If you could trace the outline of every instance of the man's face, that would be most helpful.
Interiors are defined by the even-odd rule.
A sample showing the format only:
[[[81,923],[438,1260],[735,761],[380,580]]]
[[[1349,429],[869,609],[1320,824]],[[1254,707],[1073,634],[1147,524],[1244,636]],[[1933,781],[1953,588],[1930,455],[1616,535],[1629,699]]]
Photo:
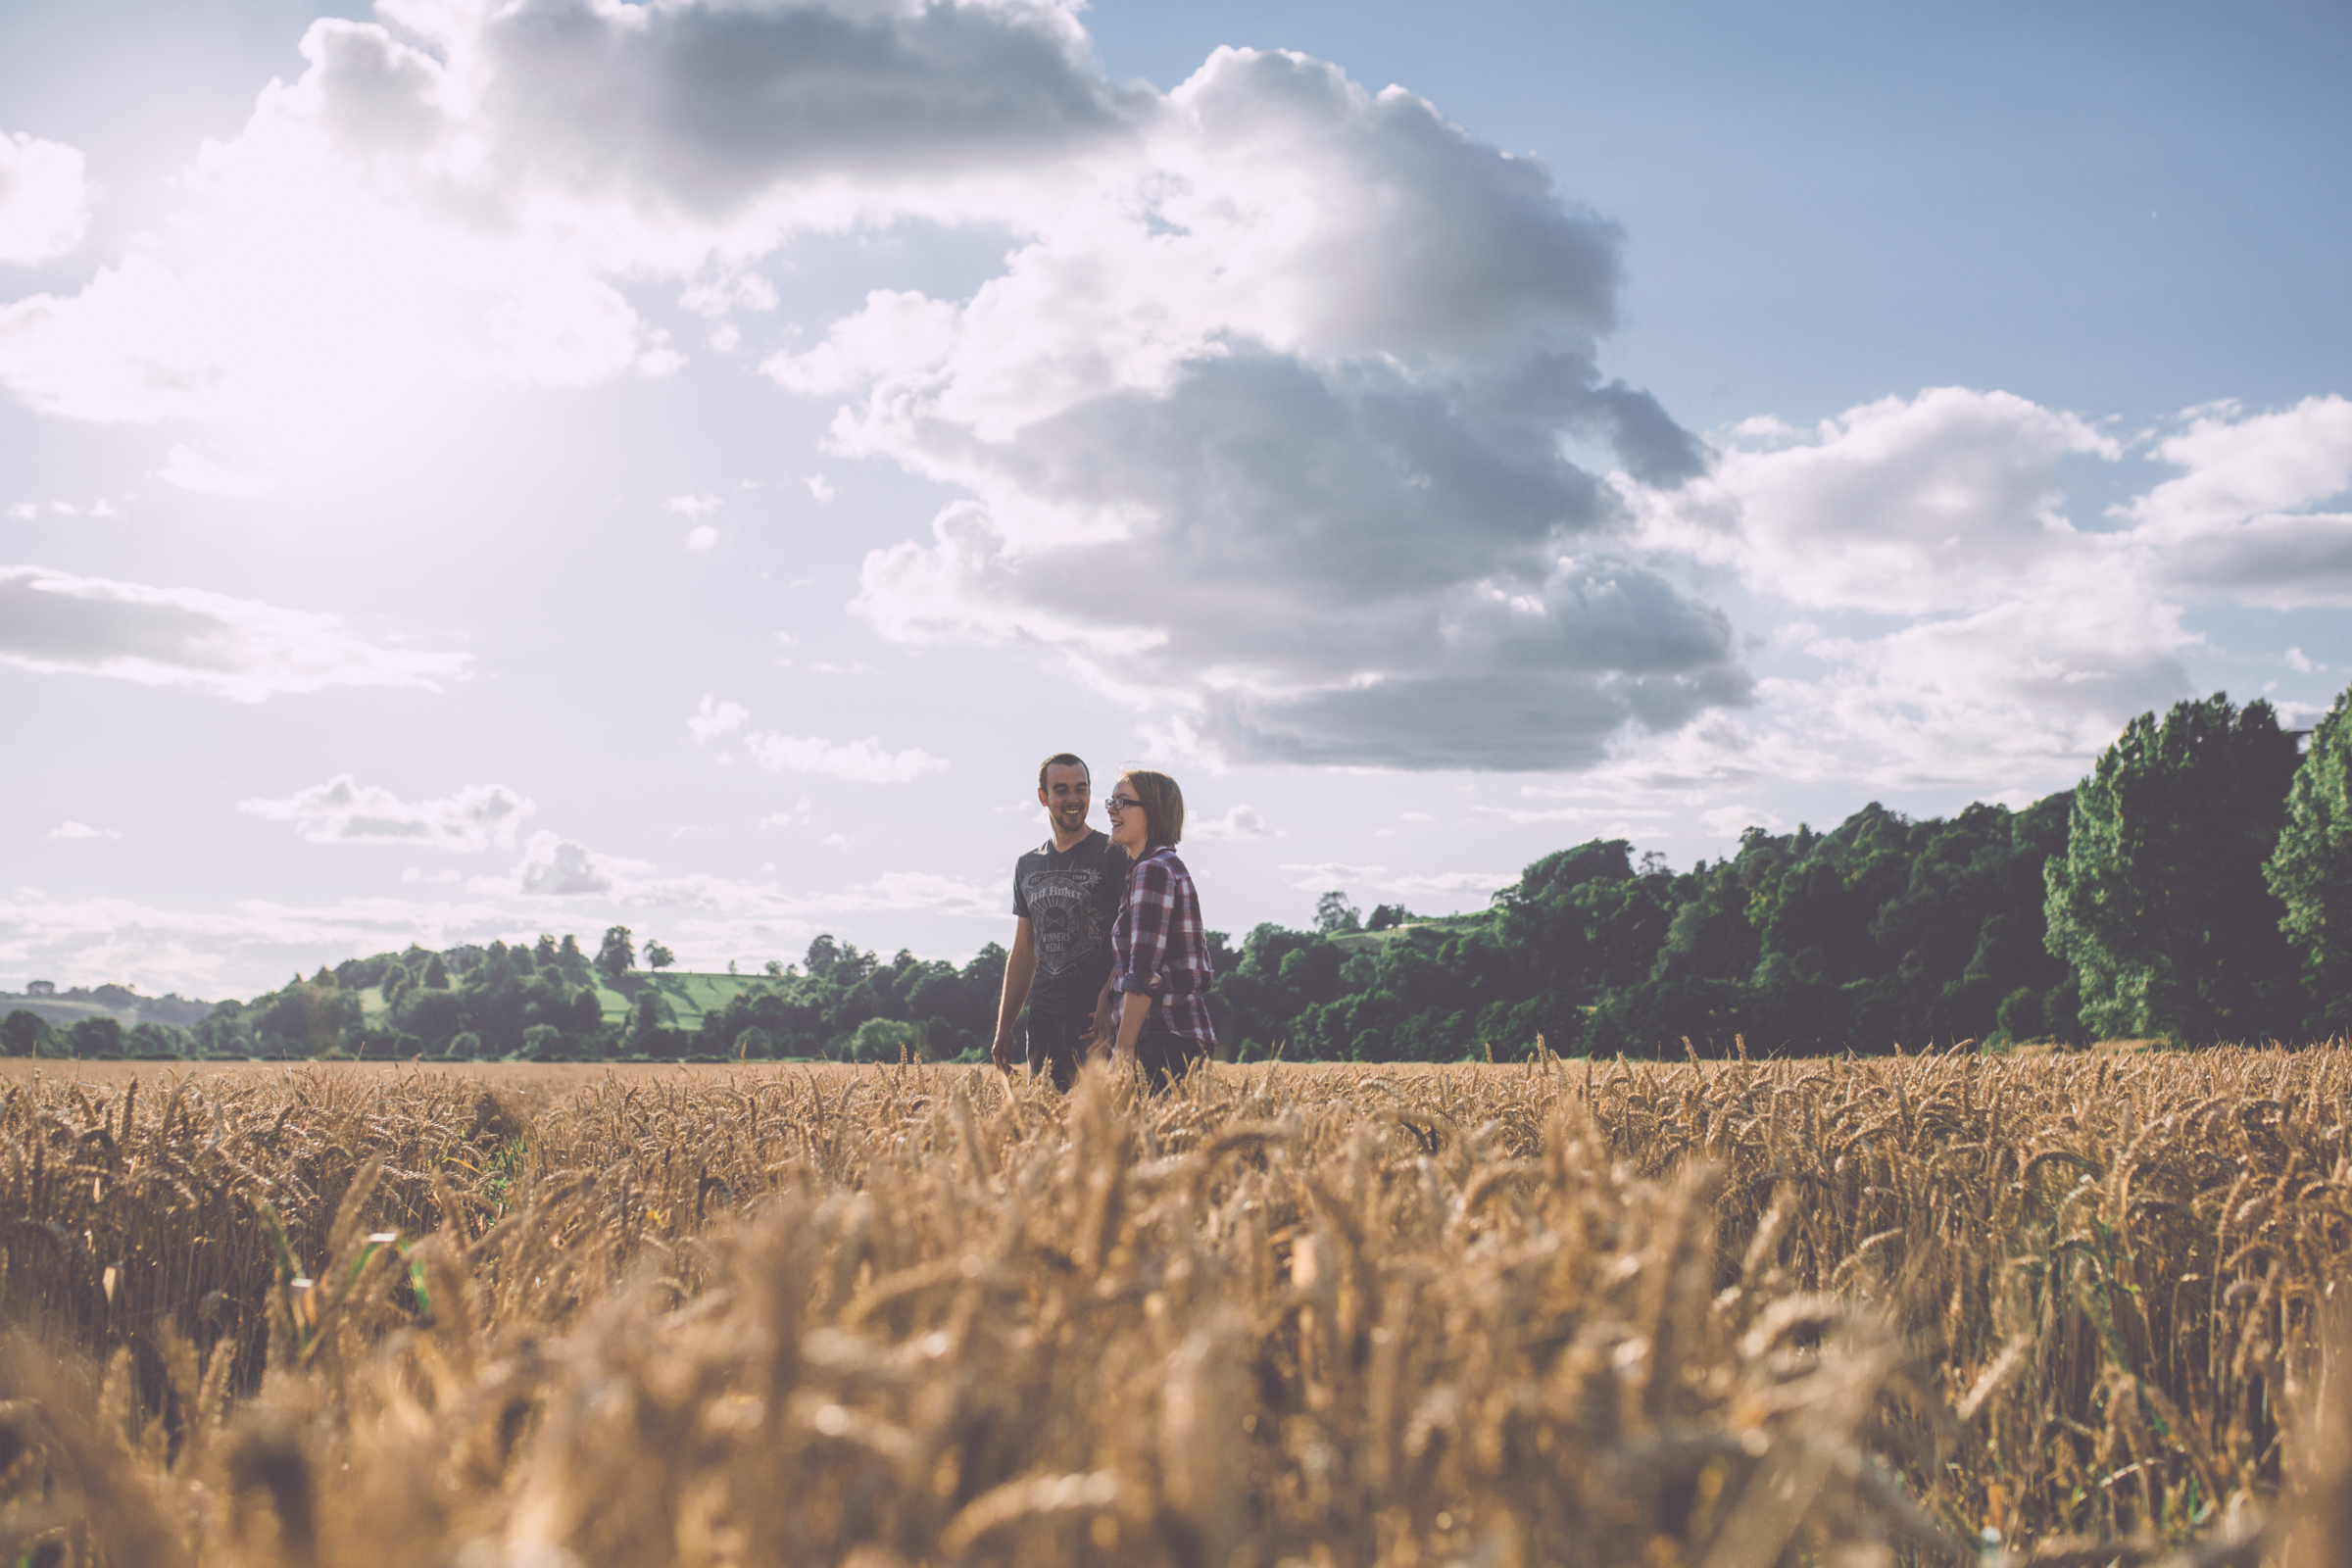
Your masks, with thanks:
[[[1091,781],[1085,768],[1066,764],[1057,764],[1048,768],[1045,785],[1039,792],[1040,801],[1046,807],[1054,829],[1065,834],[1078,832],[1084,828],[1091,804]]]

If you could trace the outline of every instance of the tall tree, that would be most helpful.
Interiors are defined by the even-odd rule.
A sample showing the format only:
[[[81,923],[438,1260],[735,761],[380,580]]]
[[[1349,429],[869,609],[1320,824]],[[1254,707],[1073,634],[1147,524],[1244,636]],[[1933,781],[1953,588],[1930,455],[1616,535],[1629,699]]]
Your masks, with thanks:
[[[2317,1034],[2352,1034],[2352,688],[2347,688],[2318,727],[2291,783],[2278,844],[2264,868],[2267,884],[2282,905],[2281,930],[2299,954],[2310,1008],[2305,1024]]]
[[[609,977],[616,979],[634,967],[636,959],[632,934],[628,927],[615,925],[607,929],[594,962],[597,968]]]
[[[557,963],[560,971],[565,978],[577,983],[585,980],[589,971],[589,961],[578,946],[576,939],[572,934],[566,933],[557,951]]]
[[[1360,930],[1360,916],[1357,908],[1342,890],[1335,890],[1324,893],[1318,900],[1316,910],[1316,931],[1324,936]]]
[[[2082,1024],[2096,1036],[2167,1038],[2194,1042],[2256,1039],[2292,1029],[2299,1020],[2291,954],[2279,929],[2280,904],[2264,883],[2263,867],[2278,842],[2288,788],[2299,762],[2294,740],[2279,729],[2273,709],[2259,699],[2238,710],[2219,692],[2207,700],[2178,703],[2159,726],[2152,712],[2134,719],[2073,794],[2066,853],[2052,858],[2045,871],[2047,945],[2077,971]]]

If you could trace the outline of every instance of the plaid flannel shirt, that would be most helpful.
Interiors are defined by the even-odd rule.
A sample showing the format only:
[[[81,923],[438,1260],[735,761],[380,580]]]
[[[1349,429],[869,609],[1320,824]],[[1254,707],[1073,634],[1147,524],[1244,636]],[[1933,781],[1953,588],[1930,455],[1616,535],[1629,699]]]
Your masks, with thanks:
[[[1145,1031],[1176,1033],[1213,1049],[1214,1037],[1206,1004],[1213,975],[1193,879],[1171,847],[1161,846],[1137,858],[1129,873],[1127,892],[1112,931],[1114,988],[1121,992],[1149,995],[1152,1000]]]

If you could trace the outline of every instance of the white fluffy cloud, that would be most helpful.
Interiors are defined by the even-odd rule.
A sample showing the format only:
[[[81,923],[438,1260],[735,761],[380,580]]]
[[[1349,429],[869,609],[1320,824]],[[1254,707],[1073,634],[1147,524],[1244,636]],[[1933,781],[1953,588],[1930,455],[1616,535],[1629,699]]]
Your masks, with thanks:
[[[2186,694],[2182,656],[2198,643],[2185,615],[2199,602],[2287,607],[2352,601],[2352,517],[2311,509],[2339,496],[2352,475],[2352,403],[2317,397],[2280,413],[2248,415],[2231,404],[2186,411],[2173,429],[2145,438],[2148,456],[2183,471],[2110,512],[2113,527],[2083,528],[2071,514],[2067,462],[2117,462],[2131,449],[2082,417],[2003,393],[1942,388],[1863,406],[1803,431],[1756,418],[1719,433],[1711,471],[1669,492],[1617,476],[1646,559],[1731,572],[1779,621],[1772,638],[1788,671],[1759,681],[1754,711],[1699,725],[1656,745],[1626,747],[1570,810],[1621,820],[1636,802],[1608,780],[1637,791],[1676,779],[1701,781],[1680,797],[1688,808],[1765,779],[1857,778],[1875,787],[1949,786],[1993,792],[2070,778],[2131,717]]]
[[[617,866],[610,858],[596,855],[583,844],[549,833],[535,834],[512,879],[516,892],[529,897],[564,897],[610,894],[614,888],[616,871],[638,868],[629,864]]]
[[[752,714],[744,706],[706,694],[686,721],[690,732],[699,745],[742,730],[741,748],[756,763],[771,771],[818,774],[870,783],[904,783],[948,766],[947,760],[917,749],[889,752],[875,736],[842,743],[815,737],[799,737],[766,730],[746,730]]]
[[[87,227],[93,194],[85,174],[85,160],[76,148],[24,134],[0,132],[0,263],[34,264],[69,252],[78,245]]]
[[[789,389],[853,393],[832,437],[845,456],[881,456],[973,494],[939,516],[932,540],[874,552],[863,566],[859,610],[898,640],[1043,645],[1071,651],[1102,685],[1175,705],[1196,744],[1229,758],[1408,767],[1578,765],[1628,725],[1667,730],[1748,692],[1726,619],[1615,549],[1623,514],[1614,496],[1561,454],[1565,431],[1612,442],[1627,470],[1666,486],[1699,471],[1700,450],[1647,396],[1597,376],[1592,341],[1614,321],[1619,236],[1560,195],[1544,167],[1480,144],[1407,92],[1367,93],[1332,67],[1292,55],[1221,50],[1175,93],[1117,179],[1061,212],[966,302],[880,292],[813,347],[768,364]]]
[[[2097,559],[2101,542],[2078,534],[2065,515],[2062,459],[2081,453],[2115,459],[2121,447],[2080,418],[2005,393],[1937,387],[1911,399],[1889,398],[1848,411],[1805,432],[1758,418],[1722,433],[1713,471],[1671,492],[1620,481],[1642,517],[1646,547],[1736,570],[1751,588],[1792,605],[1911,616],[1979,609],[2016,598],[2023,574]]]
[[[2352,488],[2352,399],[2312,397],[2287,410],[2248,416],[2233,403],[2187,411],[2180,428],[2157,441],[2155,455],[2184,471],[2118,510],[2149,551],[2168,588],[2185,597],[2226,596],[2273,609],[2352,605],[2352,511],[2326,509]]]
[[[209,419],[306,436],[327,418],[365,428],[432,385],[487,379],[561,386],[674,369],[681,360],[615,283],[663,276],[686,286],[687,306],[710,316],[772,306],[773,288],[751,269],[788,236],[909,214],[994,217],[1055,166],[1127,136],[1154,100],[1102,79],[1070,10],[1038,0],[973,0],[944,5],[630,5],[601,0],[508,6],[477,0],[382,0],[376,22],[317,20],[302,38],[303,74],[265,89],[240,135],[208,147],[186,183],[195,206],[168,236],[103,270],[76,295],[31,297],[0,310],[0,380],[39,410],[96,420]]]
[[[245,702],[342,685],[437,687],[441,681],[465,678],[468,656],[388,648],[357,638],[334,615],[285,609],[190,588],[168,588],[74,576],[37,566],[0,566],[0,662],[37,672],[96,674],[155,685],[187,686]]]
[[[1044,0],[865,5],[382,0],[376,23],[319,20],[303,38],[304,74],[265,91],[241,134],[209,150],[188,183],[197,209],[162,242],[101,270],[76,295],[23,299],[0,311],[0,379],[38,410],[99,420],[226,420],[296,447],[327,421],[372,430],[453,379],[572,385],[680,363],[625,291],[663,278],[712,321],[778,303],[760,270],[798,235],[912,220],[986,225],[1014,236],[1003,274],[960,301],[886,293],[768,369],[787,388],[853,399],[834,443],[844,455],[879,456],[970,492],[932,540],[875,553],[858,603],[894,638],[1054,644],[1086,654],[1105,685],[1174,705],[1197,744],[1232,757],[1401,765],[1573,766],[1628,726],[1670,729],[1748,692],[1725,618],[1613,550],[1617,498],[1560,454],[1563,431],[1613,444],[1627,471],[1661,484],[1698,471],[1700,452],[1650,398],[1596,373],[1593,341],[1616,321],[1621,235],[1562,194],[1544,166],[1481,143],[1402,89],[1368,92],[1332,66],[1291,54],[1221,49],[1173,93],[1109,83],[1095,65],[1074,6]],[[789,765],[881,777],[850,748],[772,737],[763,752]],[[1166,589],[1148,602],[1101,587],[1109,559],[1140,562]],[[200,488],[250,482],[188,449],[166,471]],[[718,542],[699,516],[691,549]]]
[[[740,728],[750,719],[750,710],[741,705],[706,694],[700,701],[696,712],[688,717],[687,725],[694,740],[700,745]]]
[[[317,844],[348,843],[388,844],[469,853],[512,847],[521,821],[535,810],[535,805],[502,784],[469,785],[444,797],[406,802],[380,786],[360,785],[348,772],[281,799],[254,799],[239,803],[239,811],[267,819],[291,822],[305,841]]]
[[[771,732],[750,732],[744,737],[744,749],[759,764],[772,771],[811,773],[869,783],[903,783],[947,766],[946,760],[914,748],[893,753],[882,748],[877,737],[842,742]]]
[[[1246,840],[1281,836],[1279,832],[1265,822],[1260,812],[1249,805],[1236,805],[1219,816],[1200,819],[1187,824],[1187,836],[1206,840]]]
[[[94,827],[76,820],[69,819],[48,831],[46,838],[59,841],[121,840],[124,835],[119,830]]]

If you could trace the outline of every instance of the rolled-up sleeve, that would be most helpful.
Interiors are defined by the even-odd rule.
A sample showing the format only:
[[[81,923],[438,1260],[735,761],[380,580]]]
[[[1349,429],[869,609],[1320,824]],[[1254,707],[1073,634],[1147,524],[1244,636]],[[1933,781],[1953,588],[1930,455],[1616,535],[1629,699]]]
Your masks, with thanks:
[[[1117,953],[1116,990],[1127,993],[1156,995],[1176,906],[1174,878],[1166,864],[1147,858],[1134,866],[1120,933],[1125,938]]]

